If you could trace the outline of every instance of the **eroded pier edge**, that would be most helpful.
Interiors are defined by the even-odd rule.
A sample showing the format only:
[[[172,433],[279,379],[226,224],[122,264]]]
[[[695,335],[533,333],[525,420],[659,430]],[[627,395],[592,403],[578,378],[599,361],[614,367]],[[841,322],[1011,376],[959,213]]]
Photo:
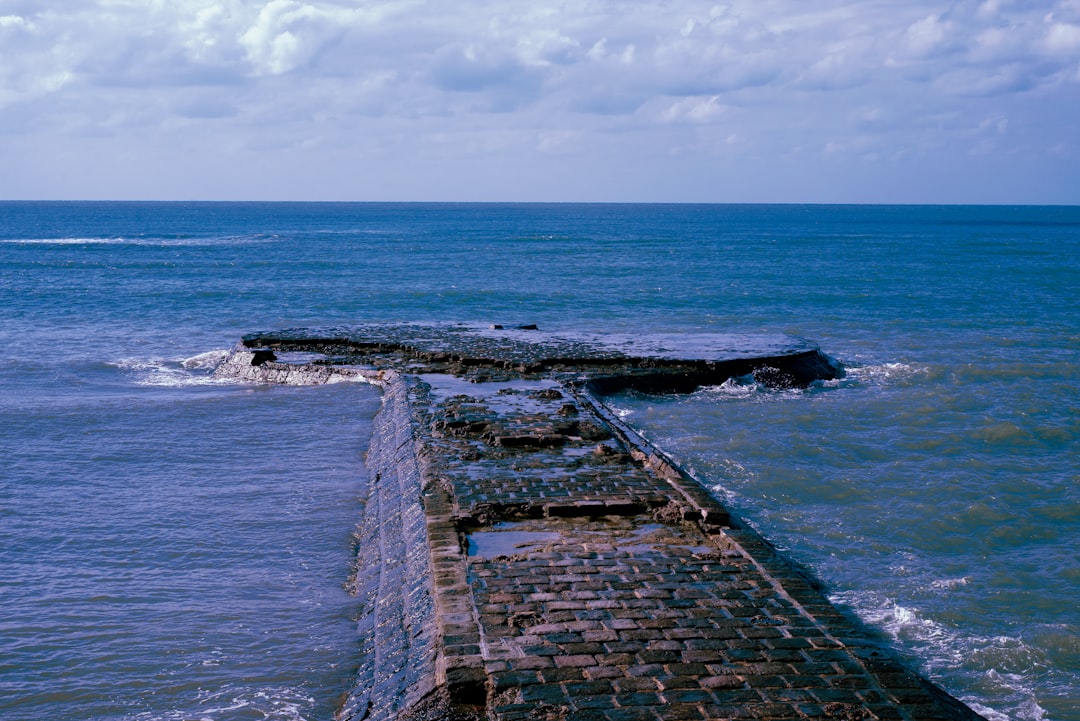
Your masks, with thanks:
[[[689,351],[667,336],[650,340],[546,335],[531,330],[453,326],[394,325],[284,331],[247,336],[218,369],[218,375],[263,382],[312,384],[361,379],[381,386],[384,395],[367,458],[371,484],[357,535],[357,568],[353,589],[362,600],[360,665],[355,686],[336,716],[343,720],[628,721],[632,719],[979,719],[969,708],[900,665],[873,634],[828,602],[818,584],[722,507],[702,486],[603,405],[606,393],[629,388],[675,393],[749,374],[770,384],[802,385],[835,375],[838,368],[815,347],[797,339],[697,338]]]

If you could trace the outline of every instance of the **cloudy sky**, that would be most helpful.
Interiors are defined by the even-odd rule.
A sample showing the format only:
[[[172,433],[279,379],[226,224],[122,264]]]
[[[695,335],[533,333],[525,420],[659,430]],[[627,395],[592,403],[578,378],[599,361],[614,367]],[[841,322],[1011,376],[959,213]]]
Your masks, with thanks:
[[[0,199],[579,200],[583,201],[1080,203],[1080,0],[806,0],[662,1],[441,0],[0,0]]]

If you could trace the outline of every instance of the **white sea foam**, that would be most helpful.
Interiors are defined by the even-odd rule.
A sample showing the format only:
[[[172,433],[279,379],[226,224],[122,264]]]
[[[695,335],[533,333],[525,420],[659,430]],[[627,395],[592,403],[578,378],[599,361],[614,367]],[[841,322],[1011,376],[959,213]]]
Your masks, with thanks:
[[[928,367],[898,362],[894,362],[860,365],[856,362],[844,363],[844,375],[837,379],[815,381],[809,386],[810,391],[830,390],[862,386],[884,386],[903,381],[928,372]],[[741,400],[777,400],[804,396],[808,390],[799,388],[774,388],[756,381],[752,374],[730,379],[719,385],[704,387],[697,392],[707,398],[726,401]]]
[[[180,364],[185,368],[190,369],[211,370],[223,361],[228,355],[229,351],[225,349],[218,349],[199,354],[183,360]]]
[[[165,712],[140,713],[130,717],[137,721],[226,721],[237,717],[262,719],[266,721],[309,721],[303,710],[315,704],[314,698],[298,689],[284,688],[262,690],[250,689],[238,689],[231,684],[215,691],[201,691],[196,700],[198,708]]]
[[[898,362],[887,363],[863,365],[854,364],[845,366],[846,375],[849,379],[866,383],[883,384],[909,378],[929,371],[928,367]]]
[[[240,384],[246,382],[239,379],[214,377],[211,373],[223,359],[227,357],[229,351],[221,349],[207,352],[183,359],[152,358],[148,359],[123,359],[107,364],[118,368],[133,379],[134,384],[139,386],[172,387],[222,385]],[[326,384],[351,383],[370,383],[364,376],[334,375],[326,380]]]
[[[704,387],[695,392],[696,397],[719,402],[737,402],[741,401],[764,402],[797,398],[805,395],[807,391],[802,388],[777,388],[768,386],[755,380],[751,374],[739,377],[731,378],[718,385]]]
[[[907,649],[920,660],[926,673],[933,677],[946,670],[961,669],[968,675],[977,674],[981,676],[980,684],[986,691],[981,697],[997,699],[1010,710],[1008,715],[965,699],[976,711],[992,721],[1043,721],[1045,712],[1035,699],[1035,683],[1031,675],[1048,662],[1044,652],[1025,643],[1022,639],[1002,635],[991,637],[964,635],[961,631],[923,616],[918,610],[904,606],[881,594],[870,591],[848,591],[830,595],[830,601],[851,608],[865,622],[883,631],[903,649]],[[935,588],[954,588],[968,583],[967,578],[945,579],[929,584]]]
[[[966,698],[962,699],[970,708],[988,721],[1015,721],[1006,714],[1002,713],[978,703],[971,698]]]
[[[994,694],[1018,699],[1011,710],[1011,716],[989,708],[976,702],[971,704],[973,709],[991,721],[1043,721],[1048,713],[1035,699],[1033,686],[1023,674],[1003,673],[991,668],[984,676],[985,685],[994,689]]]
[[[25,238],[0,239],[0,244],[25,245],[119,245],[165,247],[207,246],[212,245],[218,246],[243,245],[255,243],[272,242],[278,239],[278,235],[268,234],[197,237],[128,237],[124,236],[102,237]]]
[[[210,372],[228,351],[212,351],[182,360],[157,358],[143,359],[123,359],[110,363],[133,378],[134,384],[140,386],[167,387],[176,387],[210,385],[226,385],[236,383],[233,379],[214,378]]]
[[[370,384],[374,382],[361,375],[350,376],[337,374],[332,376],[325,381],[326,385],[334,385],[344,383]]]
[[[959,664],[962,659],[958,635],[935,620],[924,618],[915,610],[901,605],[890,599],[872,591],[866,592],[848,591],[829,596],[832,601],[850,607],[866,622],[882,630],[895,640],[908,644],[931,647],[933,666],[951,666]]]
[[[750,397],[765,389],[750,376],[744,376],[737,378],[730,378],[720,385],[705,387],[701,392],[707,396],[729,399],[738,399]]]
[[[66,238],[36,238],[6,239],[0,240],[0,243],[23,245],[77,245],[100,244],[120,244],[128,242],[128,239],[121,237],[99,238],[79,237],[70,237]]]
[[[942,591],[950,591],[967,585],[970,581],[970,577],[959,577],[961,578],[943,579],[934,580],[930,583],[930,587],[935,590]]]

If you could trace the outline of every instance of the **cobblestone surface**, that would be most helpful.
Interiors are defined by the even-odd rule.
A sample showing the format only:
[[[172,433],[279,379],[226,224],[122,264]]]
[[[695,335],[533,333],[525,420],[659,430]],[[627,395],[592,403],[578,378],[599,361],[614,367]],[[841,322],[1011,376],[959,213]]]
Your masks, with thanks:
[[[636,524],[632,518],[544,523],[543,528],[560,528],[560,541],[487,558],[469,559],[482,635],[482,651],[493,686],[492,714],[497,719],[567,718],[582,719],[650,718],[665,719],[858,717],[863,718],[904,717],[899,697],[891,696],[855,656],[740,552],[724,551],[692,525]],[[543,715],[537,716],[536,703],[546,704]],[[945,718],[911,713],[910,718]]]
[[[359,329],[345,335],[296,331],[244,339],[267,350],[238,349],[220,372],[256,380],[301,383],[360,377],[383,386],[385,401],[368,466],[374,480],[361,531],[363,544],[356,582],[367,608],[360,624],[365,646],[357,688],[341,711],[340,719],[579,721],[747,719],[943,720],[981,718],[962,704],[906,669],[863,626],[831,605],[814,582],[729,513],[698,484],[605,409],[599,392],[641,380],[652,391],[658,387],[655,373],[637,374],[651,357],[627,360],[627,381],[614,381],[616,366],[604,366],[602,382],[595,382],[596,359],[627,359],[626,354],[573,341],[531,349],[518,331],[509,338],[455,331],[441,336],[425,326],[407,326],[365,341]],[[666,367],[668,386],[677,389],[699,382],[700,365]],[[796,377],[772,356],[761,365],[780,383]],[[282,363],[290,352],[323,354]],[[651,358],[668,360],[681,354],[667,351]]]

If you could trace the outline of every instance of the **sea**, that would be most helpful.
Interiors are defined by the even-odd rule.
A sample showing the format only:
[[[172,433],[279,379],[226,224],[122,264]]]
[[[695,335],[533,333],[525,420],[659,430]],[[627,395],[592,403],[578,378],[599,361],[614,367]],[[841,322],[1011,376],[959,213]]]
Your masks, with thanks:
[[[545,330],[632,333],[785,333],[812,340],[845,367],[845,377],[798,390],[772,390],[742,377],[683,396],[618,395],[611,402],[618,413],[685,466],[740,517],[822,581],[830,598],[860,617],[909,664],[992,721],[1078,721],[1080,709],[1080,207],[106,202],[1,202],[0,207],[0,719],[7,721],[329,721],[358,666],[357,600],[346,592],[367,479],[363,461],[380,397],[371,386],[269,387],[213,379],[214,364],[244,333],[281,328],[371,322],[534,323]]]

